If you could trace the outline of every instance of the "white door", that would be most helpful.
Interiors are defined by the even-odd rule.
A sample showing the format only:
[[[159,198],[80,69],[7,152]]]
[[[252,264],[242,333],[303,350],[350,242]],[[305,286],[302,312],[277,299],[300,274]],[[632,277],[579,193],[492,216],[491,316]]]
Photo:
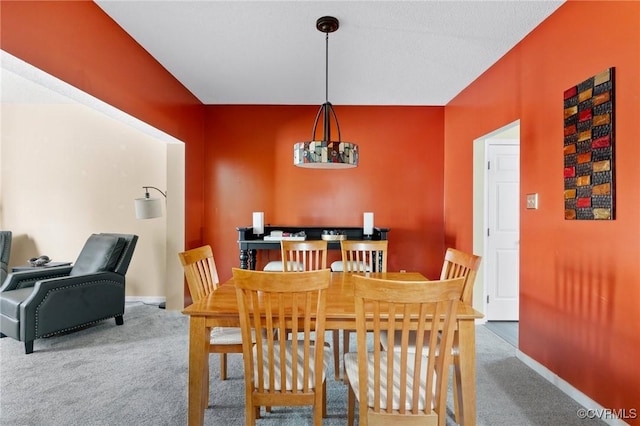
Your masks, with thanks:
[[[520,174],[519,159],[519,146],[518,141],[508,143],[504,140],[499,143],[488,142],[486,151],[487,165],[487,214],[486,279],[487,299],[486,320],[518,321],[519,317],[519,181]]]

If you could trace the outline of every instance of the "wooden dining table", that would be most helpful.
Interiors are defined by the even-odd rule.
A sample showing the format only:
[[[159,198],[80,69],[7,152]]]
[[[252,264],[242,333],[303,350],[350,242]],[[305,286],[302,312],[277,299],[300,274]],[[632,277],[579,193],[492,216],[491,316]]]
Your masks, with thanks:
[[[190,426],[203,425],[205,410],[208,398],[207,392],[208,386],[206,381],[209,376],[209,335],[212,327],[240,327],[238,308],[234,283],[232,277],[208,296],[181,311],[190,317],[189,324],[188,412],[188,422]],[[457,402],[459,410],[459,424],[472,426],[476,424],[476,384],[475,349],[475,320],[484,316],[469,305],[460,302],[457,312],[457,325],[454,345],[457,345],[460,366],[459,387],[461,391]],[[355,330],[354,279],[352,273],[332,272],[330,285],[327,292],[326,319],[326,330]],[[366,273],[367,276],[397,280],[413,281],[426,279],[422,274],[415,272],[388,272],[384,273]]]

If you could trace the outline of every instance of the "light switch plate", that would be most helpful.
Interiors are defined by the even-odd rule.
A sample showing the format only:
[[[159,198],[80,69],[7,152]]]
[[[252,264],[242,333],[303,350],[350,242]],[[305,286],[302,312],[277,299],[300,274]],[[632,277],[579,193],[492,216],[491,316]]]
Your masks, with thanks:
[[[531,194],[527,194],[526,197],[526,208],[529,209],[538,209],[538,195],[537,193],[533,193]]]

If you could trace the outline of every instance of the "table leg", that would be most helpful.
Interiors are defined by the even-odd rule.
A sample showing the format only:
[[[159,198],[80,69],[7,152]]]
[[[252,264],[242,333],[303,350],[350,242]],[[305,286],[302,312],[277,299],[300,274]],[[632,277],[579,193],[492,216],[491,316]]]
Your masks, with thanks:
[[[189,426],[200,426],[204,424],[204,411],[206,407],[208,399],[206,392],[208,388],[209,366],[208,360],[209,354],[208,350],[210,330],[206,326],[205,318],[197,316],[190,316],[189,347],[188,400],[188,422]]]
[[[257,257],[257,250],[255,249],[250,249],[249,252],[249,268],[250,270],[254,270],[256,269]]]
[[[453,351],[453,376],[452,380],[453,384],[453,392],[454,412],[454,416],[456,424],[460,424],[460,409],[462,402],[462,395],[461,397],[462,387],[460,377],[459,345],[459,334],[457,330],[454,335],[453,348],[452,353]]]
[[[459,351],[458,355],[459,367],[459,374],[457,374],[459,382],[459,399],[458,404],[460,413],[459,424],[467,426],[476,426],[476,383],[475,320],[458,320],[458,337]]]
[[[243,269],[248,269],[248,263],[249,257],[248,250],[242,249],[241,248],[239,257],[240,261],[240,268]]]

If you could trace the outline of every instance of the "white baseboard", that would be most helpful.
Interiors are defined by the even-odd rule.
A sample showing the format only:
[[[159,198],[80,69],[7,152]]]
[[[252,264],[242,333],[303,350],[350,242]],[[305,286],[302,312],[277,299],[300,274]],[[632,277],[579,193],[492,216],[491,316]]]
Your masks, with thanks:
[[[623,426],[628,424],[614,415],[613,410],[609,410],[602,406],[574,387],[572,385],[544,366],[519,350],[516,350],[516,357],[545,379],[547,380],[586,409],[585,413],[591,418],[596,417],[611,426]],[[576,412],[576,417],[580,414]]]
[[[125,303],[139,302],[147,304],[151,304],[158,305],[163,302],[167,302],[165,297],[157,296],[126,296],[125,299]]]

